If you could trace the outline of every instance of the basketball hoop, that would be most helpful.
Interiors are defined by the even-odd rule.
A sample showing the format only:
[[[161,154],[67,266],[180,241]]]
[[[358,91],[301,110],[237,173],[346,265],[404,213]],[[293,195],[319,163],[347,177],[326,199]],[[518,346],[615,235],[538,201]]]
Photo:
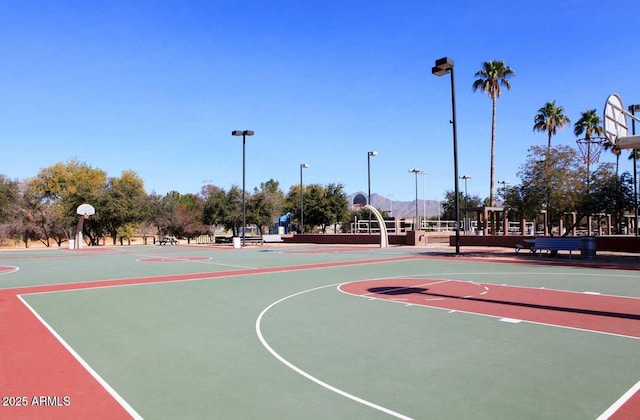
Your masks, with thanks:
[[[73,241],[74,249],[80,249],[82,246],[83,234],[83,230],[84,220],[95,214],[95,209],[92,205],[84,203],[77,207],[76,212],[79,216],[77,227],[75,240]]]
[[[593,137],[588,139],[587,138],[583,138],[576,140],[580,154],[585,164],[594,164],[598,162],[602,150],[605,144],[610,143],[608,139],[604,137]]]
[[[95,208],[89,204],[82,204],[76,209],[77,214],[82,216],[83,215],[86,219],[90,216],[95,214]]]

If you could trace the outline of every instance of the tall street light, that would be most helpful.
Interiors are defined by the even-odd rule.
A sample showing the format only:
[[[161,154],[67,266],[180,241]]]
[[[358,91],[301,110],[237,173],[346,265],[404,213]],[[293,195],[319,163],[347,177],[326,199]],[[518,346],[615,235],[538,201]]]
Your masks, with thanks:
[[[421,174],[425,172],[421,169],[417,168],[413,168],[408,170],[409,173],[413,173],[415,176],[415,219],[414,230],[417,230],[415,226],[418,225],[419,221],[418,208],[418,183],[417,178],[418,174]]]
[[[472,177],[468,175],[463,175],[458,178],[464,180],[465,192],[464,198],[465,207],[468,207],[467,180],[472,179]],[[465,232],[471,229],[469,225],[470,223],[467,216],[467,211],[465,210],[464,220]]]
[[[509,181],[504,180],[496,182],[499,184],[502,184],[503,186],[502,190],[502,194],[503,202],[506,193],[507,185],[509,185]]]
[[[635,219],[634,224],[635,236],[638,236],[640,231],[638,225],[639,218],[638,209],[638,193],[637,170],[637,148],[632,149],[633,157],[633,166],[634,188],[634,211]],[[629,110],[634,117],[637,111],[640,111],[640,105],[630,105]],[[636,136],[635,135],[635,118],[632,118],[632,135]]]
[[[378,155],[378,151],[369,151],[368,154],[368,199],[367,204],[371,206],[371,196],[370,177],[370,163],[371,157],[374,157]],[[369,212],[368,234],[372,233],[371,232],[371,212]]]
[[[426,202],[425,183],[425,176],[429,176],[433,174],[430,172],[422,172],[422,184],[423,210],[423,217],[426,222],[427,217],[426,212]]]
[[[467,175],[463,175],[458,178],[464,180],[465,192],[465,199],[468,196],[467,191],[467,181],[468,179],[472,179],[472,177]]]
[[[444,57],[435,61],[435,65],[432,69],[432,74],[438,76],[442,76],[449,73],[451,77],[451,91],[452,117],[451,122],[453,130],[453,148],[454,170],[454,188],[455,200],[456,222],[456,240],[455,238],[456,255],[460,255],[460,209],[458,181],[458,170],[457,147],[457,133],[456,118],[455,95],[454,70],[454,60],[448,57]]]
[[[243,140],[243,168],[242,203],[242,246],[245,246],[246,217],[245,187],[246,173],[246,161],[245,157],[246,141],[246,136],[253,136],[255,131],[247,130],[235,130],[231,132],[233,136],[242,136]]]
[[[305,168],[309,168],[309,166],[307,163],[303,163],[301,164],[300,165],[300,213],[301,227],[301,233],[304,233],[304,225],[303,206],[303,169]]]

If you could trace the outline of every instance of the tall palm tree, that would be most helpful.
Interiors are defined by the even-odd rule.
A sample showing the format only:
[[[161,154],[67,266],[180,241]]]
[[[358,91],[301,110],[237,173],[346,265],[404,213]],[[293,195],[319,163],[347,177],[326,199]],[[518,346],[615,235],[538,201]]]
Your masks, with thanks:
[[[534,124],[533,129],[534,131],[547,132],[548,136],[548,143],[547,150],[550,150],[551,144],[552,136],[557,134],[558,129],[562,129],[566,125],[571,123],[570,119],[564,114],[564,107],[556,105],[555,101],[545,103],[544,107],[540,108],[534,118]]]
[[[618,175],[619,171],[619,161],[622,150],[616,145],[608,141],[606,141],[603,145],[603,149],[607,151],[611,151],[616,157],[616,175]],[[634,158],[633,157],[631,153],[630,159]]]
[[[496,120],[497,100],[500,96],[501,92],[501,87],[505,87],[508,91],[511,87],[509,78],[514,77],[516,73],[503,61],[494,60],[496,61],[483,62],[481,70],[475,73],[476,80],[473,83],[472,87],[474,92],[479,89],[483,92],[488,94],[492,101],[492,120],[491,143],[490,174],[490,190],[489,201],[491,206],[495,205],[494,198],[494,190],[495,148],[496,126]]]
[[[577,137],[584,133],[584,138],[587,145],[587,189],[589,189],[590,165],[590,152],[591,138],[594,136],[600,136],[603,134],[603,130],[600,117],[596,113],[596,109],[591,109],[581,113],[581,118],[574,124],[574,133]]]

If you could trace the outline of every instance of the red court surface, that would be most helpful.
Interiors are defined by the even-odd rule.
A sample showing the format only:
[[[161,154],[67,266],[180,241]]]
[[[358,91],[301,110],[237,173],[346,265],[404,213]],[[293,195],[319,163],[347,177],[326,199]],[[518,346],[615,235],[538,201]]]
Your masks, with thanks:
[[[635,338],[640,338],[640,299],[634,298],[536,288],[529,288],[452,280],[417,278],[398,279],[394,278],[354,282],[341,285],[340,290],[349,294],[370,298],[393,301],[407,305],[418,305],[500,318],[509,322],[529,322]],[[634,417],[630,413],[640,413],[640,392],[636,392],[628,398],[611,418],[629,419]]]
[[[33,419],[109,419],[132,418],[125,410],[107,391],[70,353],[14,294],[2,293],[0,299],[3,320],[0,324],[0,339],[2,343],[0,354],[0,388],[2,392],[2,406],[0,406],[0,418]]]

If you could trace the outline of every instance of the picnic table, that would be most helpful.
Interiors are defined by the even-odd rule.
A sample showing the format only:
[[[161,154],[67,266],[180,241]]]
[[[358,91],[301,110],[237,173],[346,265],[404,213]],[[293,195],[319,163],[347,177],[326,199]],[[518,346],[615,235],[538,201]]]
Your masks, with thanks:
[[[165,245],[169,244],[172,245],[176,245],[178,244],[178,240],[174,237],[164,237],[159,240],[159,245]]]

